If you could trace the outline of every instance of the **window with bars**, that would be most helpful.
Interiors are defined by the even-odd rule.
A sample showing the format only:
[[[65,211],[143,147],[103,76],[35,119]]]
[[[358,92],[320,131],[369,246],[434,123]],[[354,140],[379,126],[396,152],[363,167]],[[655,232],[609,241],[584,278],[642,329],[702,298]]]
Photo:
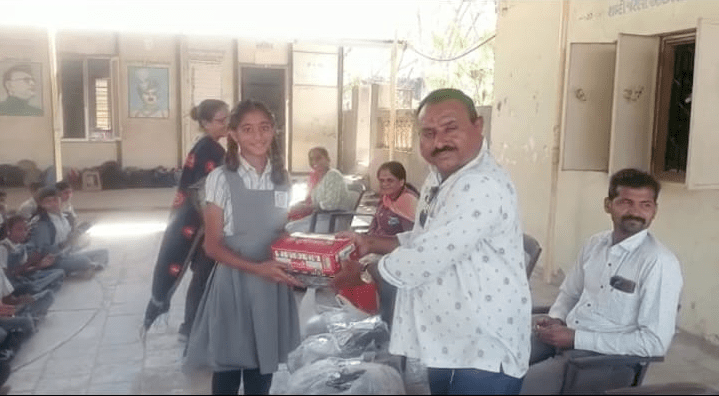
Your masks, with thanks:
[[[412,151],[412,141],[414,126],[414,118],[413,111],[409,109],[404,109],[396,111],[395,126],[395,130],[394,149],[400,151]],[[390,119],[390,110],[383,109],[379,111],[377,119],[377,130],[379,135],[377,140],[379,148],[389,148],[391,132]]]
[[[65,139],[100,140],[111,140],[116,137],[113,125],[112,74],[111,60],[99,58],[70,58],[61,60],[61,88]]]

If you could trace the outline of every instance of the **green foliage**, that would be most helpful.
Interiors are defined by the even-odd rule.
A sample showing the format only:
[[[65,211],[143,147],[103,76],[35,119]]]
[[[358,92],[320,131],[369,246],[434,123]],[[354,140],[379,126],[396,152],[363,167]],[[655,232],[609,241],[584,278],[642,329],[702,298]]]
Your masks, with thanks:
[[[454,17],[448,21],[444,33],[437,30],[432,31],[431,41],[432,45],[431,52],[432,57],[440,59],[452,59],[466,53],[457,59],[442,61],[430,61],[425,70],[425,82],[427,91],[439,88],[450,87],[462,90],[474,99],[477,105],[491,105],[493,98],[494,66],[494,44],[491,40],[478,48],[476,46],[494,33],[494,26],[478,26],[478,21],[489,20],[496,20],[496,9],[477,2],[461,2],[455,9]],[[492,12],[495,15],[485,15]]]

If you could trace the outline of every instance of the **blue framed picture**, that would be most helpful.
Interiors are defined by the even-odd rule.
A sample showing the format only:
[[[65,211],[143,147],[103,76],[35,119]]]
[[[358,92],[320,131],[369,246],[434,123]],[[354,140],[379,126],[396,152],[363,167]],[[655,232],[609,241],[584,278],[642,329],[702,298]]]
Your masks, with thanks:
[[[128,66],[128,76],[129,116],[135,118],[169,118],[169,69],[165,67]]]

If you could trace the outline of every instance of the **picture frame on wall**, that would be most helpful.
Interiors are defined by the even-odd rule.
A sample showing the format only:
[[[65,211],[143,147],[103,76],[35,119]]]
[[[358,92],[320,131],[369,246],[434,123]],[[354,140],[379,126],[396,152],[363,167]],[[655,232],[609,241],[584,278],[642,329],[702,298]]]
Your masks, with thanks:
[[[134,118],[169,118],[169,68],[165,67],[128,66],[128,101],[129,117]]]
[[[42,64],[38,62],[32,62],[13,60],[2,60],[0,63],[0,76],[2,76],[2,87],[0,87],[0,116],[36,116],[44,116],[42,95],[43,91],[42,86]]]

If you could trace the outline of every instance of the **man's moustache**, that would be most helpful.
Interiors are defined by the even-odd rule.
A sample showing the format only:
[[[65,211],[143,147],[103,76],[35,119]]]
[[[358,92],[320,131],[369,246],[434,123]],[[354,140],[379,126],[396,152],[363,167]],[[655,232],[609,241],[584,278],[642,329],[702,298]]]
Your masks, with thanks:
[[[633,220],[638,221],[642,223],[645,223],[645,219],[642,219],[644,218],[628,215],[622,217],[622,221],[629,220]]]
[[[456,151],[457,149],[453,147],[445,146],[446,147],[439,148],[432,151],[431,156],[433,156],[433,157],[440,154],[440,153],[445,152]]]

